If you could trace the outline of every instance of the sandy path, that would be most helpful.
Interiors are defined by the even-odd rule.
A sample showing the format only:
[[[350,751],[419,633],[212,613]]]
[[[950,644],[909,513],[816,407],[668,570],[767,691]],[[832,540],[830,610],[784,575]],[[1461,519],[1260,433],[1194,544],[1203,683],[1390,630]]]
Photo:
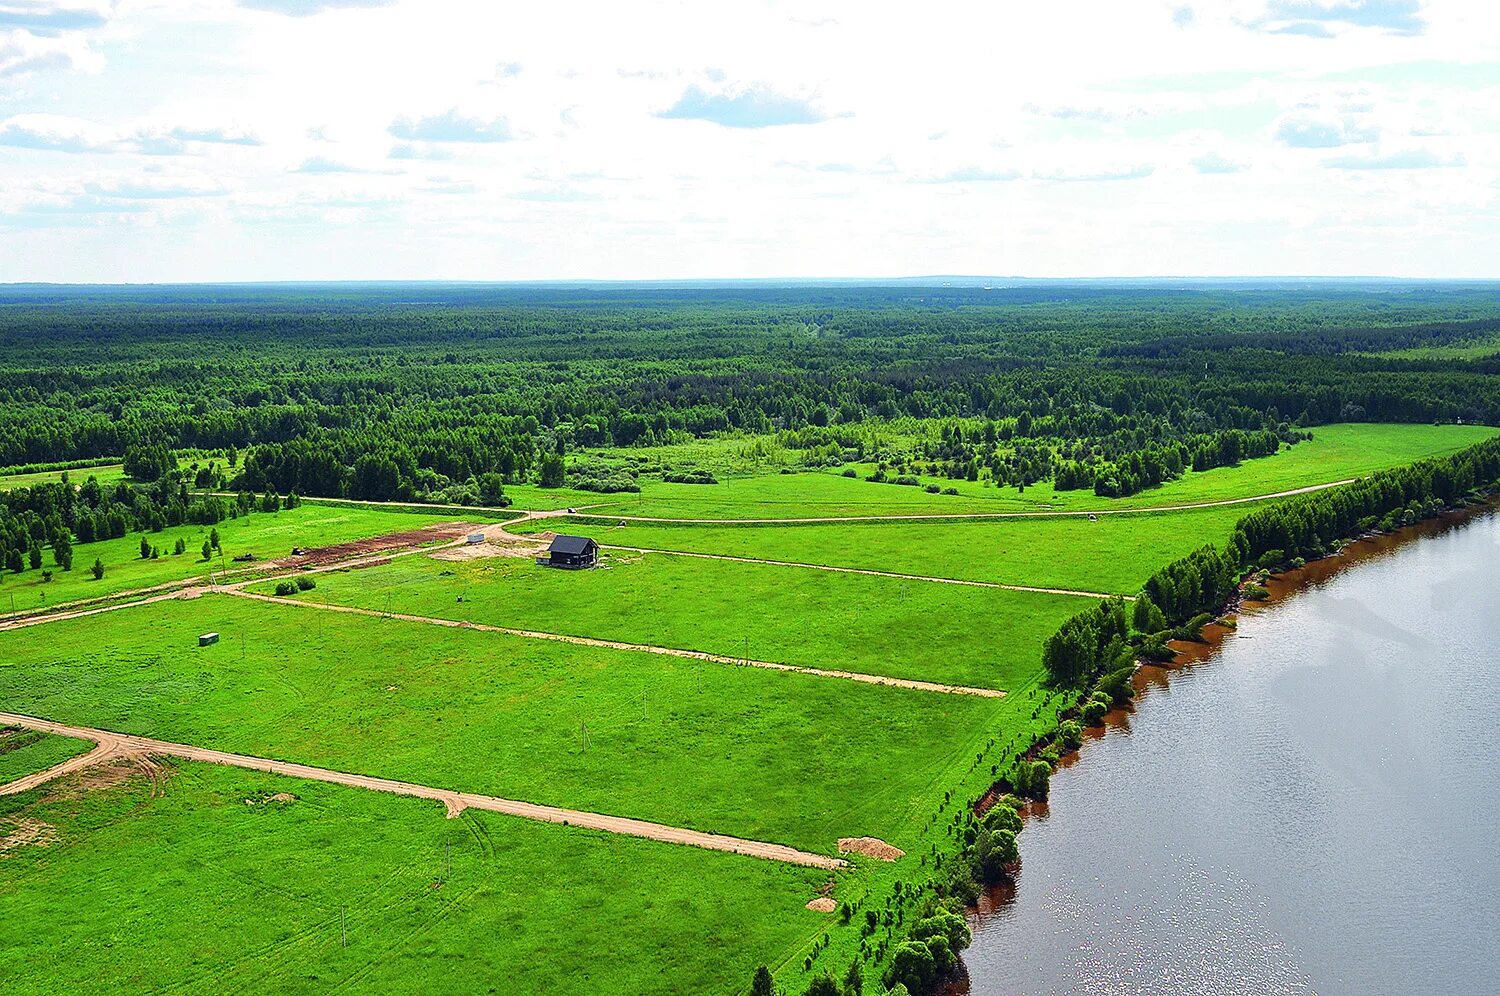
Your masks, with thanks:
[[[79,739],[95,740],[96,745],[92,750],[37,773],[26,776],[4,785],[0,785],[0,796],[13,795],[28,791],[54,780],[101,763],[120,753],[120,745],[116,740],[80,735]],[[9,725],[20,726],[24,724],[14,723]]]
[[[188,599],[197,597],[210,589],[188,583],[149,597],[94,607],[14,618],[0,623],[0,631],[14,630],[54,622],[91,616],[114,611],[148,605],[169,600]]]
[[[916,575],[895,572],[745,557],[739,556],[601,544],[602,549],[648,554],[658,554],[773,566],[799,568],[887,578],[1034,593],[1074,596],[1096,599],[1118,597],[1132,603],[1135,597],[1095,592],[1066,589],[1028,586],[1003,583]]]
[[[505,627],[466,621],[368,609],[353,606],[305,601],[251,593],[237,588],[224,588],[220,593],[248,599],[289,606],[472,630],[593,647],[656,654],[737,666],[744,666],[812,675],[915,690],[1001,699],[1008,693],[1000,690],[938,683],[830,669],[808,667],[713,654],[704,652]]]
[[[451,819],[468,807],[540,821],[562,824],[825,869],[837,869],[847,865],[843,860],[771,843],[753,841],[626,818],[558,808],[289,763],[88,728],[75,727],[23,715],[0,713],[0,723],[97,742],[96,751],[29,778],[58,777],[69,763],[76,770],[112,755],[154,755],[224,765],[291,777],[443,802]],[[23,791],[14,782],[6,790]]]

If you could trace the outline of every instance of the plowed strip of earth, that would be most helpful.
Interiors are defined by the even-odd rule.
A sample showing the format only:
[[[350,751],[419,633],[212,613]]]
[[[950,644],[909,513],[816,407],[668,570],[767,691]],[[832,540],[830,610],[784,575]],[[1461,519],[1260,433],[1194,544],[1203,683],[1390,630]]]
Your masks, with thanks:
[[[738,666],[744,666],[799,673],[923,691],[1002,699],[1007,693],[1001,690],[938,683],[830,669],[806,667],[782,663],[731,657],[704,652],[497,626],[466,621],[375,610],[352,606],[310,602],[252,593],[236,587],[219,589],[217,593],[278,604],[449,627],[458,628],[593,647],[658,654]]]
[[[626,818],[571,810],[455,791],[214,750],[102,730],[72,726],[18,714],[0,713],[0,723],[96,742],[100,747],[74,762],[90,758],[96,762],[112,755],[155,755],[216,764],[442,802],[451,818],[471,808],[536,820],[697,847],[829,870],[844,867],[846,862],[830,856],[797,850],[783,845],[742,839]],[[58,777],[65,764],[40,774]]]

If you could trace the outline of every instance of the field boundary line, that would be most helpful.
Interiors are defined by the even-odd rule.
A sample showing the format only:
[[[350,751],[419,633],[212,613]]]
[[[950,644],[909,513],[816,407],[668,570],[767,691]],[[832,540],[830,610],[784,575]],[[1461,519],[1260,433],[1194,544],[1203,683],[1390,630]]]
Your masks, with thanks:
[[[1270,493],[1202,502],[1128,508],[941,513],[914,512],[905,513],[777,518],[684,518],[606,513],[603,504],[575,506],[574,513],[563,509],[523,509],[519,507],[469,506],[446,504],[427,505],[411,501],[389,501],[303,496],[302,501],[309,503],[412,510],[414,514],[426,514],[427,510],[460,512],[466,511],[515,516],[501,523],[508,526],[548,518],[603,518],[629,522],[696,525],[761,525],[876,522],[886,521],[961,520],[1074,517],[1175,512],[1252,503],[1305,494],[1355,483],[1360,476]]]
[[[1002,699],[1008,694],[1002,690],[966,686],[750,659],[697,651],[522,629],[468,621],[370,609],[354,606],[300,600],[252,593],[238,588],[221,588],[217,593],[274,604],[359,615],[372,618],[397,620],[599,648],[655,654],[722,664],[797,673],[921,691]]]
[[[522,522],[553,517],[607,519],[628,522],[713,526],[718,525],[779,525],[919,521],[939,521],[1044,518],[1145,514],[1188,511],[1253,503],[1310,493],[1355,483],[1360,477],[1317,484],[1272,493],[1203,502],[1129,508],[1103,508],[1075,510],[930,513],[919,512],[907,513],[776,518],[684,518],[621,514],[589,513],[581,509],[575,513],[552,511],[529,512],[506,525],[518,525]]]
[[[1072,596],[1096,599],[1120,598],[1130,603],[1136,599],[1130,596],[1069,589],[1019,585],[1007,583],[918,575],[869,569],[776,560],[730,555],[604,544],[600,544],[602,549],[648,554],[658,554],[773,566],[798,568],[896,579],[1014,591],[1018,592]]]
[[[535,804],[287,762],[244,755],[84,727],[76,727],[24,715],[0,712],[0,723],[96,742],[100,746],[82,758],[101,760],[113,754],[155,755],[208,763],[442,802],[450,819],[470,808],[535,820],[684,845],[830,870],[848,866],[844,860],[772,843],[744,839],[633,819]]]

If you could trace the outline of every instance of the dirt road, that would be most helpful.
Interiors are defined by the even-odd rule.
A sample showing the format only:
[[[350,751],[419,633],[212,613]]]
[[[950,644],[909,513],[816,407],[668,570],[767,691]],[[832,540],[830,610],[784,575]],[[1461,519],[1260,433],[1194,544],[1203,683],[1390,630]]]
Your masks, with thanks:
[[[225,588],[218,593],[270,603],[324,611],[340,612],[375,618],[383,618],[565,643],[576,645],[664,655],[730,665],[752,667],[805,674],[915,690],[1001,699],[1008,693],[1000,690],[938,683],[830,669],[808,667],[713,654],[704,652],[497,626],[466,621],[375,610],[352,606],[313,602],[256,594],[234,588]]]
[[[49,768],[0,786],[0,796],[20,794],[55,780],[104,762],[121,754],[120,745],[116,740],[102,740],[92,737],[82,737],[78,739],[94,739],[97,745],[90,751]],[[19,726],[23,724],[16,723],[10,725]]]
[[[443,802],[450,819],[471,808],[524,818],[697,847],[823,869],[838,869],[847,864],[840,859],[780,845],[685,829],[633,819],[552,807],[349,773],[88,728],[76,727],[18,714],[0,713],[0,723],[95,742],[100,746],[91,753],[0,789],[0,794],[13,794],[114,756],[162,756],[254,770],[279,775]]]

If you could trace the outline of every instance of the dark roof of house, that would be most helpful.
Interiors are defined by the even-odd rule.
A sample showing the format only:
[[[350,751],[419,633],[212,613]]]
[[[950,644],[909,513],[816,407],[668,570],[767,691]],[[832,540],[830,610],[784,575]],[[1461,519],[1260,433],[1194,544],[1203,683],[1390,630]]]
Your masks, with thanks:
[[[552,541],[549,547],[549,553],[561,553],[565,555],[580,555],[597,546],[596,541],[591,538],[565,535],[557,535]]]

